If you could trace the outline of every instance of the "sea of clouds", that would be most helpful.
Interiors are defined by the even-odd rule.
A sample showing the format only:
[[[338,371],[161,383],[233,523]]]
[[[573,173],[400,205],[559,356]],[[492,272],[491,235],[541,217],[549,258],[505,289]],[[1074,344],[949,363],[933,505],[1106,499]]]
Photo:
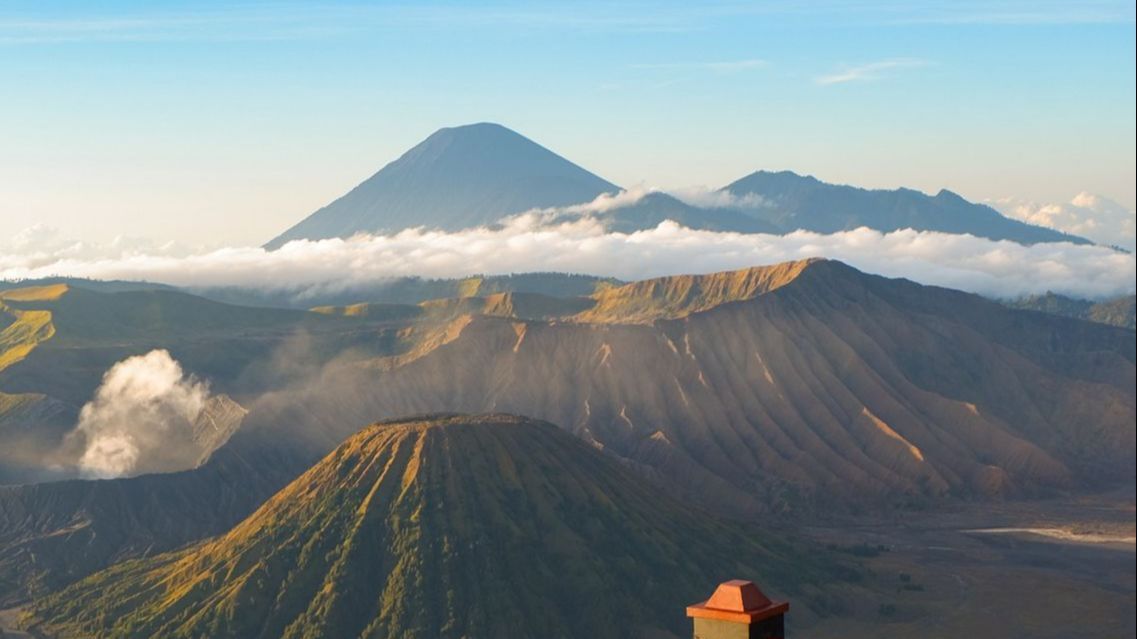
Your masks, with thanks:
[[[812,257],[838,259],[864,271],[998,297],[1012,297],[1050,291],[1085,298],[1102,298],[1135,292],[1135,255],[1102,246],[1047,243],[1030,246],[963,235],[903,230],[886,233],[864,228],[829,234],[800,231],[784,235],[726,233],[688,229],[672,222],[634,233],[610,232],[588,212],[616,208],[636,201],[645,191],[605,196],[603,201],[556,211],[535,211],[509,218],[495,227],[449,232],[413,229],[390,235],[362,235],[347,239],[292,242],[273,252],[249,246],[203,249],[122,239],[106,244],[70,241],[53,229],[36,227],[0,243],[0,279],[29,279],[53,276],[152,281],[189,288],[246,287],[297,292],[347,290],[402,276],[446,278],[470,275],[554,271],[610,276],[628,280],[673,274],[710,272]]]

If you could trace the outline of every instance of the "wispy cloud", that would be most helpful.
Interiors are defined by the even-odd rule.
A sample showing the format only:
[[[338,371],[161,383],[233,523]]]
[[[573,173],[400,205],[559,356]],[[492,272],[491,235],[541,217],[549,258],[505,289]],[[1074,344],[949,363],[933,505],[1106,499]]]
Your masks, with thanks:
[[[824,86],[847,83],[877,80],[886,76],[891,72],[928,66],[930,62],[917,58],[894,58],[864,64],[844,67],[834,72],[816,77],[814,82]]]

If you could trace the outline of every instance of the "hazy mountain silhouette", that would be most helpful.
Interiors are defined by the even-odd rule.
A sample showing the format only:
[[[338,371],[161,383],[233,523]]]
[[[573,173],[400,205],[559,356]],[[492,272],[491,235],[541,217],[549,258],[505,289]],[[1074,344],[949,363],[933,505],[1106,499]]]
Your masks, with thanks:
[[[344,195],[265,244],[267,249],[275,249],[294,239],[346,238],[358,233],[391,233],[415,227],[453,231],[495,224],[510,215],[530,210],[588,204],[602,194],[615,194],[622,189],[500,124],[480,123],[439,130]],[[702,208],[657,191],[618,206],[587,212],[615,232],[632,232],[654,227],[668,219],[690,228],[717,231],[779,234],[801,229],[830,233],[864,226],[886,232],[906,228],[970,234],[980,237],[1024,243],[1067,241],[1088,244],[1088,240],[1007,218],[985,205],[971,203],[945,189],[933,197],[910,189],[870,190],[826,183],[786,171],[774,173],[760,170],[722,189],[746,203]],[[560,213],[561,220],[582,214],[583,208]]]
[[[602,193],[616,193],[621,189],[515,132],[498,124],[481,123],[439,130],[355,188],[267,243],[266,248],[277,248],[290,240],[348,237],[356,233],[390,232],[420,226],[452,231],[492,223],[508,215],[534,208],[564,206],[592,201]]]
[[[1010,240],[1024,244],[1065,241],[1088,245],[1089,240],[1007,218],[988,206],[969,202],[955,193],[943,189],[933,197],[912,189],[876,190],[825,183],[811,176],[804,176],[788,171],[773,172],[758,171],[726,186],[724,190],[738,197],[760,198],[748,212],[788,232],[799,229],[828,233],[865,227],[887,232],[906,228],[960,234],[969,234],[996,240]]]

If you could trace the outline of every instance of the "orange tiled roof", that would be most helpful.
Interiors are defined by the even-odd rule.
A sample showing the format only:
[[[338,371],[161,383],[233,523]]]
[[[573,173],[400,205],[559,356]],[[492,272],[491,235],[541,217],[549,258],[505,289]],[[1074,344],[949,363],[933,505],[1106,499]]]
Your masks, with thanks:
[[[711,597],[707,601],[687,607],[687,616],[692,617],[707,618],[747,623],[751,623],[785,613],[789,607],[788,602],[772,602],[753,582],[742,580],[732,580],[720,584]]]

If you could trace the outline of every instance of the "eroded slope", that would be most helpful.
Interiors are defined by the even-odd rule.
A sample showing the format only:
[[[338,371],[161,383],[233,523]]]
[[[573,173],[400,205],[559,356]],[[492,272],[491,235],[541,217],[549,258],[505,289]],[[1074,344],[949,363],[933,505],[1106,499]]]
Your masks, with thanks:
[[[34,611],[43,628],[66,636],[173,637],[567,637],[684,636],[689,627],[682,610],[711,584],[735,574],[759,575],[773,590],[793,595],[803,617],[826,605],[816,586],[824,583],[831,590],[849,572],[836,562],[824,567],[823,558],[761,529],[722,523],[664,496],[622,465],[549,424],[506,415],[458,416],[411,419],[375,425],[352,437],[228,533],[183,551],[115,566],[37,604]]]

